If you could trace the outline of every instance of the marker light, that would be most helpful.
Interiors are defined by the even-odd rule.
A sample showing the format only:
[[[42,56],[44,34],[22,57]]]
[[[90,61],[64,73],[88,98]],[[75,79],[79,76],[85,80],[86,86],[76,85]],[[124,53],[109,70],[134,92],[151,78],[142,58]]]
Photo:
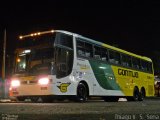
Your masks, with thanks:
[[[38,81],[39,84],[42,85],[47,85],[49,83],[49,79],[47,78],[40,78]]]
[[[55,32],[53,31],[55,30],[51,30],[51,33]]]
[[[19,36],[19,39],[22,39],[23,37],[24,36]]]
[[[26,35],[20,36],[19,37],[20,41],[21,40],[24,38],[29,37],[33,37],[39,35],[47,34],[54,33],[56,31],[54,30],[48,30],[50,31],[39,32]]]
[[[11,83],[12,88],[13,87],[17,87],[20,86],[20,81],[18,80],[12,80]]]
[[[17,59],[18,64],[21,60],[20,58],[17,58]]]

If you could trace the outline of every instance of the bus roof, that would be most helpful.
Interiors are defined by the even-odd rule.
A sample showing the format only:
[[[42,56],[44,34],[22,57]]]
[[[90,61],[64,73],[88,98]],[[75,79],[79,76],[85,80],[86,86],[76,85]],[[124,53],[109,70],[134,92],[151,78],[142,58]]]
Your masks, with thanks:
[[[61,30],[57,30],[57,32],[60,32],[71,35],[85,39],[85,40],[94,44],[108,48],[113,50],[118,51],[122,53],[130,55],[134,57],[135,57],[148,61],[152,62],[153,61],[149,58],[145,56],[138,55],[134,53],[130,52],[127,51],[113,46],[109,45],[108,44],[97,41],[94,40],[83,36],[75,33],[73,33],[66,31]]]
[[[129,52],[125,50],[112,46],[105,43],[104,43],[91,39],[78,34],[70,32],[63,30],[50,30],[52,31],[47,31],[35,33],[27,35],[21,36],[20,35],[20,39],[25,37],[29,37],[40,34],[44,34],[56,32],[60,32],[65,34],[72,35],[76,37],[83,38],[84,40],[100,46],[105,47],[116,51],[120,51],[119,52],[127,54],[141,59],[152,62],[153,61],[149,58],[145,56],[138,55],[131,52]]]

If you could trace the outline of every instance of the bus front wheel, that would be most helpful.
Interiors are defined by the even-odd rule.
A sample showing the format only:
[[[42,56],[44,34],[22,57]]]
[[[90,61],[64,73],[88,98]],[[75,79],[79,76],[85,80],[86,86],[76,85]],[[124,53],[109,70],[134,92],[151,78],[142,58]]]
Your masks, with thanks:
[[[83,83],[79,83],[78,87],[77,88],[77,101],[80,102],[86,102],[88,97],[87,88],[85,84]]]

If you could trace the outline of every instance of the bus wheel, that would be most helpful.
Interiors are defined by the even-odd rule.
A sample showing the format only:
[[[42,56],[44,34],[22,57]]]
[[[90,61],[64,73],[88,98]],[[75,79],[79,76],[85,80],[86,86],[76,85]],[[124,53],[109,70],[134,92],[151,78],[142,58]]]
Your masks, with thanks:
[[[143,88],[141,88],[141,91],[139,93],[139,99],[137,100],[142,101],[143,101],[145,97],[145,89]]]
[[[133,96],[129,96],[125,97],[127,98],[127,101],[138,101],[139,99],[139,91],[137,87],[135,87],[133,92]]]
[[[82,83],[79,83],[78,87],[77,88],[77,101],[80,102],[86,102],[88,95],[87,91],[87,87]]]
[[[137,87],[135,87],[134,90],[133,95],[133,99],[134,101],[138,101],[139,97],[139,91]]]

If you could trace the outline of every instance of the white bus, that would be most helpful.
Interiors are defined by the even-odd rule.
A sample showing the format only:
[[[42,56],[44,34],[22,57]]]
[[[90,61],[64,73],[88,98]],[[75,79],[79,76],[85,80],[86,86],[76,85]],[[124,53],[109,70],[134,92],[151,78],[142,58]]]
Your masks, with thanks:
[[[10,96],[16,98],[21,101],[28,98],[36,102],[40,98],[44,101],[52,101],[53,99],[74,98],[78,101],[85,102],[89,97],[94,96],[99,97],[107,101],[117,101],[119,97],[125,97],[129,100],[142,100],[146,96],[154,96],[154,78],[152,60],[149,58],[134,54],[118,48],[93,40],[74,33],[69,32],[60,30],[52,30],[48,31],[34,33],[28,35],[20,36],[19,45],[15,52],[15,60],[14,73],[11,80]]]

